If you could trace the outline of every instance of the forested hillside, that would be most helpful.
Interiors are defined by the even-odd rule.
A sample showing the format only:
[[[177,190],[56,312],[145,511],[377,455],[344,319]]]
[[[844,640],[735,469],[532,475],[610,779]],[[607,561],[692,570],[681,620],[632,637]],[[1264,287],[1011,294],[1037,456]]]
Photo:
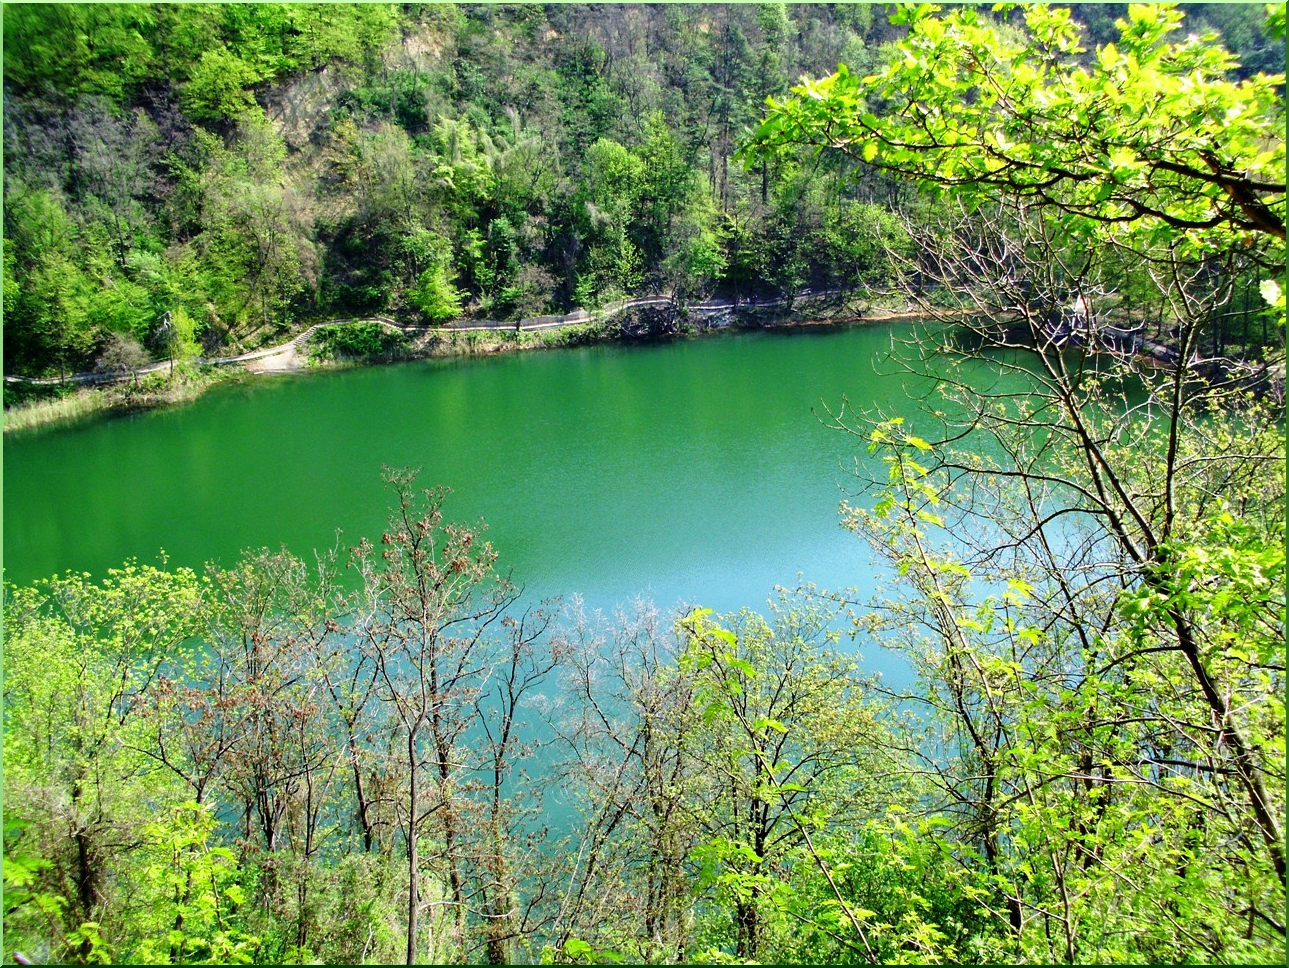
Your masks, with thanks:
[[[699,293],[723,283],[745,289],[792,289],[809,279],[855,281],[879,262],[868,234],[888,230],[881,212],[833,180],[788,164],[749,173],[730,158],[771,94],[782,94],[799,73],[863,57],[892,29],[870,8],[756,8],[328,6],[16,6],[6,14],[6,367],[15,372],[86,364],[110,332],[122,333],[155,350],[159,320],[170,311],[180,355],[266,339],[298,320],[387,311],[434,323],[468,313],[504,318],[586,306],[638,291]]]
[[[915,303],[923,321],[886,359],[908,388],[889,413],[853,414],[840,388],[822,387],[824,422],[859,451],[840,522],[885,568],[877,588],[778,590],[764,615],[689,607],[670,617],[641,601],[605,618],[571,600],[527,601],[479,527],[452,522],[444,483],[386,467],[386,523],[308,556],[264,549],[199,569],[131,560],[99,577],[75,570],[4,591],[4,959],[30,963],[1284,964],[1286,952],[1285,6],[1086,5],[1061,7],[839,7],[6,6],[5,366],[38,373],[86,365],[110,340],[180,357],[263,340],[310,318],[381,311],[428,322],[583,306],[627,292],[789,294],[801,286],[888,289]],[[908,673],[897,686],[878,680],[860,658],[884,647]],[[261,471],[284,515],[297,496],[274,480],[275,453]],[[337,465],[330,440],[300,461],[325,476]],[[627,527],[615,555],[659,536]],[[399,419],[384,400],[355,421]],[[738,470],[771,476],[760,454]]]
[[[380,311],[423,324],[469,315],[503,319],[593,306],[624,294],[778,294],[807,286],[849,289],[889,281],[884,250],[904,235],[890,208],[912,197],[908,185],[873,172],[854,179],[850,160],[804,153],[746,166],[733,156],[760,121],[767,96],[783,96],[800,75],[828,73],[840,61],[862,74],[903,31],[874,6],[494,6],[257,4],[253,5],[14,5],[4,16],[5,372],[33,375],[88,369],[109,345],[138,344],[155,358],[184,358],[262,344],[301,322]],[[1207,4],[1192,17],[1216,23],[1243,47],[1250,67],[1273,58],[1253,8]],[[1115,7],[1088,6],[1093,33],[1111,31]]]

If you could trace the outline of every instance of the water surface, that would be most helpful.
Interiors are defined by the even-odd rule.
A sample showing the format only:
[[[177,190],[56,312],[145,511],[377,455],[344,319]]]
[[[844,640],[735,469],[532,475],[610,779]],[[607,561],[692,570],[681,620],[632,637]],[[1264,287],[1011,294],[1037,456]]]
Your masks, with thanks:
[[[453,487],[444,511],[449,519],[488,522],[488,536],[529,597],[577,593],[598,608],[646,595],[667,608],[683,601],[726,610],[762,606],[776,584],[795,585],[798,575],[825,587],[872,586],[871,551],[838,525],[838,502],[854,485],[853,460],[866,458],[862,441],[827,428],[819,417],[848,397],[853,407],[912,412],[905,376],[879,373],[881,359],[907,325],[735,333],[652,345],[613,345],[485,358],[428,361],[318,374],[265,377],[215,389],[191,405],[10,438],[4,441],[4,566],[8,580],[22,582],[71,568],[99,575],[129,557],[199,567],[209,559],[231,564],[243,548],[284,545],[296,554],[381,533],[390,498],[381,481],[381,465],[421,468],[421,483]]]

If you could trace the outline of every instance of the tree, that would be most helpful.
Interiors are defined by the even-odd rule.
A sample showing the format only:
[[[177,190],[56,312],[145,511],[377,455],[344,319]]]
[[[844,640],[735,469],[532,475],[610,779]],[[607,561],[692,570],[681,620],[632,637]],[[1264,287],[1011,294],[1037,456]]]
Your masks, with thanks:
[[[318,555],[316,570],[286,552],[249,552],[235,567],[207,569],[213,598],[203,633],[208,653],[219,658],[207,668],[221,671],[203,682],[207,694],[188,703],[201,711],[200,728],[217,732],[220,722],[219,704],[238,707],[219,782],[220,802],[239,807],[243,863],[256,863],[263,905],[294,912],[294,923],[278,928],[297,952],[316,944],[315,900],[323,891],[318,873],[332,814],[343,797],[341,761],[334,749],[337,724],[323,698],[322,658],[336,648],[335,553]]]
[[[183,89],[183,100],[186,111],[194,120],[210,122],[229,122],[254,109],[256,104],[250,87],[264,78],[263,74],[237,55],[221,46],[204,51],[192,69],[188,82]]]
[[[470,711],[479,691],[480,671],[488,666],[486,636],[516,597],[512,587],[494,571],[495,551],[470,528],[444,523],[441,509],[445,490],[415,492],[413,472],[386,471],[386,479],[397,500],[379,551],[365,538],[352,553],[363,582],[353,625],[358,647],[376,672],[376,700],[386,705],[396,739],[390,754],[399,760],[402,786],[396,813],[405,843],[408,886],[406,917],[406,964],[417,964],[423,911],[434,899],[425,897],[422,849],[432,819],[441,847],[437,860],[448,891],[448,951],[463,950],[466,914],[463,798],[463,741],[472,719]]]
[[[452,282],[452,274],[450,265],[442,262],[437,262],[419,274],[415,287],[409,291],[410,300],[422,314],[434,324],[441,324],[460,317],[462,313],[462,294]]]
[[[210,287],[222,311],[240,321],[255,322],[256,327],[287,322],[296,299],[317,281],[318,262],[313,242],[313,213],[310,201],[284,173],[285,146],[262,113],[253,111],[241,115],[236,132],[237,138],[231,150],[214,147],[212,163],[202,179],[204,233],[199,241],[208,279],[217,284]]]
[[[1126,227],[1146,234],[1163,230],[1210,240],[1237,235],[1260,250],[1269,245],[1268,262],[1283,261],[1285,190],[1284,107],[1277,91],[1284,75],[1258,75],[1235,83],[1226,79],[1236,61],[1208,34],[1170,42],[1183,17],[1174,6],[1130,4],[1128,19],[1118,21],[1119,43],[1099,46],[1088,59],[1068,10],[1035,5],[1023,8],[1028,35],[1011,40],[975,9],[966,8],[938,17],[928,5],[898,15],[910,34],[880,73],[862,79],[842,67],[829,78],[805,83],[791,99],[776,103],[756,136],[754,151],[801,144],[839,152],[907,177],[927,179],[979,199],[1003,195],[1078,217],[1073,225]],[[1272,11],[1269,27],[1283,34],[1283,12]]]
[[[730,208],[729,160],[733,150],[735,128],[745,120],[741,115],[750,108],[756,109],[757,101],[750,102],[740,96],[747,87],[756,82],[759,73],[746,35],[734,16],[738,9],[726,7],[717,28],[717,46],[713,57],[712,82],[713,119],[718,135],[713,145],[711,179],[721,210]],[[773,62],[763,62],[760,67],[773,69]],[[772,75],[761,84],[773,84]]]
[[[74,158],[71,181],[75,185],[87,217],[100,225],[110,241],[110,248],[117,272],[126,272],[131,252],[146,248],[147,241],[156,236],[144,199],[156,194],[156,180],[151,165],[159,131],[142,110],[125,119],[115,117],[104,99],[85,97],[75,112],[70,112],[66,120],[67,135]]]
[[[992,391],[949,376],[913,434],[898,418],[862,430],[848,417],[837,421],[884,454],[890,470],[874,509],[847,507],[845,520],[899,567],[910,597],[890,605],[891,625],[923,675],[922,700],[949,740],[939,756],[923,748],[942,791],[942,804],[1021,950],[1043,959],[1260,959],[1283,951],[1282,925],[1267,913],[1284,903],[1282,665],[1272,644],[1283,610],[1283,427],[1274,410],[1248,396],[1248,372],[1199,357],[1205,330],[1251,262],[1283,272],[1284,149],[1273,77],[1228,82],[1229,57],[1209,40],[1166,41],[1180,18],[1171,8],[1131,7],[1115,44],[1081,63],[1077,31],[1063,11],[1027,8],[1031,39],[1010,43],[973,11],[912,13],[909,35],[880,74],[863,82],[843,71],[774,109],[761,134],[762,145],[815,144],[918,178],[937,194],[933,210],[905,220],[916,249],[892,258],[927,313],[966,331],[930,330],[903,364],[921,372],[920,354],[945,353],[979,368],[981,346],[1003,346]],[[1133,295],[1167,317],[1168,345],[1148,341],[1116,291],[1128,276],[1150,284]],[[1159,866],[1122,880],[1147,837]],[[1113,908],[1097,902],[1113,880],[1119,900]]]
[[[676,667],[678,644],[654,607],[643,604],[615,615],[610,625],[600,616],[587,616],[576,602],[560,631],[561,649],[565,654],[570,713],[555,724],[568,751],[563,784],[578,799],[582,820],[576,837],[581,847],[572,857],[565,896],[556,914],[551,938],[555,949],[567,955],[580,950],[607,950],[645,961],[681,960],[691,934],[690,894],[685,865],[701,834],[687,814],[697,767],[691,748],[697,714],[691,680]]]
[[[858,287],[882,287],[888,285],[893,275],[887,252],[892,251],[908,257],[911,248],[905,227],[896,216],[882,206],[845,199],[827,209],[821,234],[826,264],[844,293]]]
[[[452,263],[452,244],[446,237],[418,226],[401,238],[400,247],[405,254],[414,284],[407,291],[407,298],[434,326],[461,316],[461,301],[464,295],[455,284],[456,273]]]
[[[198,355],[198,343],[196,337],[196,322],[183,306],[178,306],[173,311],[165,314],[156,332],[156,340],[165,350],[170,360],[172,374],[175,360],[186,361]]]
[[[136,901],[131,892],[142,882],[132,850],[145,839],[138,804],[177,802],[175,786],[146,766],[144,708],[161,670],[195,631],[203,592],[194,573],[183,569],[170,572],[130,563],[96,583],[71,573],[24,589],[6,588],[5,771],[6,828],[16,821],[23,826],[20,851],[41,860],[35,884],[46,894],[64,899],[52,910],[53,937],[67,938],[70,947],[54,956],[87,957],[94,940],[77,932],[84,923],[92,922],[110,942],[128,931]]]
[[[683,150],[662,112],[656,112],[645,119],[643,141],[635,153],[643,168],[644,180],[639,189],[635,231],[636,243],[649,260],[661,260],[669,252],[668,243],[674,217],[693,199],[697,185],[695,174],[683,154]]]
[[[118,100],[148,75],[152,51],[144,36],[155,23],[155,12],[143,5],[122,4],[91,7],[60,6],[23,8],[4,20],[5,44],[12,50],[23,50],[23,56],[5,62],[5,80],[29,91],[51,84],[66,98],[82,94],[101,94]]]
[[[1275,763],[1284,735],[1281,675],[1271,632],[1283,611],[1282,513],[1273,508],[1284,488],[1272,468],[1283,459],[1283,433],[1257,413],[1209,414],[1201,421],[1239,453],[1222,467],[1189,426],[1179,445],[1178,473],[1169,474],[1162,451],[1101,422],[1096,445],[1127,489],[1144,496],[1149,482],[1169,481],[1189,517],[1166,562],[1144,576],[1108,530],[1087,522],[1111,517],[1115,509],[1087,497],[1096,490],[1080,472],[1087,455],[1053,440],[1035,447],[1034,432],[1054,434],[1049,420],[1017,418],[1005,432],[999,398],[993,394],[975,445],[989,440],[990,458],[923,441],[896,424],[879,425],[871,437],[890,467],[890,485],[874,511],[847,508],[847,520],[897,565],[914,592],[908,601],[892,603],[882,626],[920,672],[930,731],[946,738],[942,760],[921,747],[960,838],[980,851],[979,874],[1023,949],[1056,961],[1200,956],[1223,961],[1258,960],[1283,942],[1263,916],[1283,898],[1275,814],[1283,798],[1283,770]],[[1113,910],[1097,901],[1148,841],[1152,867],[1116,887]],[[935,537],[942,526],[960,539],[947,547]],[[1107,410],[1086,400],[1083,407],[1104,419]],[[1052,401],[1045,393],[1033,403],[1036,414]],[[1237,520],[1227,496],[1244,504]],[[955,387],[950,405],[966,400]]]
[[[189,803],[177,805],[144,826],[147,852],[152,855],[145,871],[149,898],[147,922],[135,927],[144,937],[132,954],[140,961],[157,964],[211,963],[216,964],[254,964],[260,948],[260,939],[243,931],[235,912],[245,903],[245,895],[237,881],[240,865],[231,849],[209,844],[217,823],[209,807]]]
[[[691,675],[695,704],[702,717],[692,747],[699,775],[710,778],[693,813],[701,823],[702,842],[693,854],[700,864],[699,885],[716,887],[717,900],[731,908],[735,956],[751,960],[762,958],[770,930],[787,905],[795,866],[817,867],[831,884],[830,864],[817,850],[815,839],[828,829],[856,826],[896,800],[896,791],[882,779],[890,773],[877,705],[870,700],[855,661],[829,652],[837,633],[828,629],[837,612],[803,596],[784,596],[772,604],[772,623],[747,610],[714,622],[700,609],[681,621],[686,643],[678,663]],[[826,905],[851,924],[863,944],[857,917],[838,893]]]
[[[1127,19],[1117,21],[1118,40],[1087,52],[1067,10],[1024,7],[1025,34],[1002,28],[969,7],[938,18],[931,6],[901,13],[894,19],[908,25],[908,37],[881,71],[864,78],[841,66],[834,76],[795,89],[795,96],[775,105],[744,155],[747,160],[803,146],[916,181],[978,206],[1002,197],[1061,219],[1068,240],[1087,249],[1128,249],[1144,258],[1173,244],[1186,259],[1238,250],[1242,256],[1234,270],[1259,280],[1261,270],[1284,272],[1285,155],[1280,75],[1260,74],[1234,82],[1227,77],[1237,64],[1211,34],[1172,41],[1183,15],[1170,5],[1131,5]],[[1266,31],[1283,39],[1283,14],[1270,7]],[[1222,319],[1216,316],[1209,329],[1220,354]],[[1280,284],[1271,279],[1264,288],[1273,303]]]
[[[815,913],[791,904],[798,871],[809,867],[835,886],[831,861],[817,850],[815,840],[867,817],[893,791],[886,786],[878,711],[852,661],[829,651],[836,612],[802,594],[785,594],[773,604],[770,620],[747,611],[715,620],[707,610],[695,610],[668,630],[650,607],[620,614],[608,626],[576,614],[566,631],[572,714],[560,726],[573,759],[565,769],[584,806],[585,826],[563,907],[557,915],[554,942],[562,951],[605,950],[645,960],[684,961],[695,948],[708,955],[731,947],[740,959],[761,959],[791,910],[812,925]],[[851,922],[856,913],[835,892],[824,907]]]
[[[337,126],[333,148],[329,155],[334,171],[345,191],[344,205],[353,207],[355,220],[369,234],[397,232],[414,224],[421,213],[430,180],[428,171],[418,171],[419,155],[415,152],[410,138],[402,128],[383,122],[369,130],[360,130],[349,120]]]
[[[640,251],[630,237],[638,201],[645,179],[645,169],[639,158],[617,142],[602,138],[588,149],[582,181],[573,212],[574,224],[582,245],[581,258],[585,268],[579,279],[579,305],[588,305],[607,296],[630,293],[641,283],[643,263]]]
[[[541,648],[555,615],[540,609],[502,617],[505,641],[495,652],[489,669],[484,672],[476,700],[475,721],[485,740],[477,762],[480,829],[474,835],[476,863],[475,871],[486,964],[510,964],[515,941],[531,936],[544,913],[546,894],[558,885],[544,854],[553,847],[545,839],[542,786],[525,782],[524,766],[539,756],[543,745],[535,742],[527,706],[562,660],[559,648]]]
[[[29,191],[20,185],[6,185],[5,237],[7,254],[17,277],[11,290],[17,298],[6,307],[5,345],[14,347],[16,358],[41,370],[56,364],[61,376],[69,365],[91,354],[94,338],[88,310],[93,287],[75,259],[79,232],[57,196],[47,191]]]
[[[705,294],[726,269],[726,259],[721,237],[714,227],[716,220],[715,206],[707,196],[698,196],[680,213],[673,217],[669,232],[668,244],[670,251],[662,263],[659,274],[677,305],[683,306],[695,295]]]
[[[133,378],[134,384],[138,384],[138,370],[148,363],[148,356],[141,346],[129,336],[113,332],[108,338],[97,360],[97,369],[101,372],[111,374],[127,373]]]

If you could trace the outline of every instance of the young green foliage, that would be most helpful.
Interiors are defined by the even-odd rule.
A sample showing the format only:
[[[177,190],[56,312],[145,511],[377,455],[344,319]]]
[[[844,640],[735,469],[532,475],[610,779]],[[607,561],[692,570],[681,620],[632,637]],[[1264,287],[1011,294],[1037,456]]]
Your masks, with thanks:
[[[906,177],[926,180],[982,200],[1003,195],[1054,208],[1074,219],[1090,241],[1107,225],[1152,239],[1179,238],[1208,249],[1233,242],[1267,249],[1270,261],[1283,262],[1285,206],[1284,74],[1259,75],[1237,82],[1227,78],[1235,60],[1209,35],[1177,39],[1183,14],[1171,4],[1133,4],[1118,25],[1119,40],[1088,52],[1068,10],[1040,5],[999,5],[1006,12],[1023,11],[1025,34],[1006,33],[978,8],[962,7],[941,14],[934,4],[904,8],[896,18],[909,33],[881,70],[867,77],[854,74],[843,65],[827,79],[806,81],[789,99],[774,103],[750,150],[772,152],[800,144],[843,153]]]

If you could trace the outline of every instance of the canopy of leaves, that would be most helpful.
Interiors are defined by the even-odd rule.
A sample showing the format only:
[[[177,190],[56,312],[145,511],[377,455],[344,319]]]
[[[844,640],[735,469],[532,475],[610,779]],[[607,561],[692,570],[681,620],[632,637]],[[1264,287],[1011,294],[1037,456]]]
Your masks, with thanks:
[[[1002,193],[1082,219],[1090,239],[1101,225],[1130,226],[1151,239],[1184,237],[1196,245],[1214,246],[1214,228],[1245,245],[1265,249],[1268,263],[1282,265],[1285,233],[1284,73],[1230,80],[1236,61],[1211,35],[1181,37],[1182,12],[1172,5],[1134,4],[1117,24],[1118,38],[1088,52],[1068,10],[1030,4],[1023,9],[1025,33],[1006,32],[980,10],[965,6],[938,15],[935,5],[921,5],[900,13],[910,32],[881,71],[864,77],[841,66],[831,77],[803,83],[789,99],[774,103],[754,142],[757,152],[803,145],[837,150],[900,175],[926,179],[984,199]]]

